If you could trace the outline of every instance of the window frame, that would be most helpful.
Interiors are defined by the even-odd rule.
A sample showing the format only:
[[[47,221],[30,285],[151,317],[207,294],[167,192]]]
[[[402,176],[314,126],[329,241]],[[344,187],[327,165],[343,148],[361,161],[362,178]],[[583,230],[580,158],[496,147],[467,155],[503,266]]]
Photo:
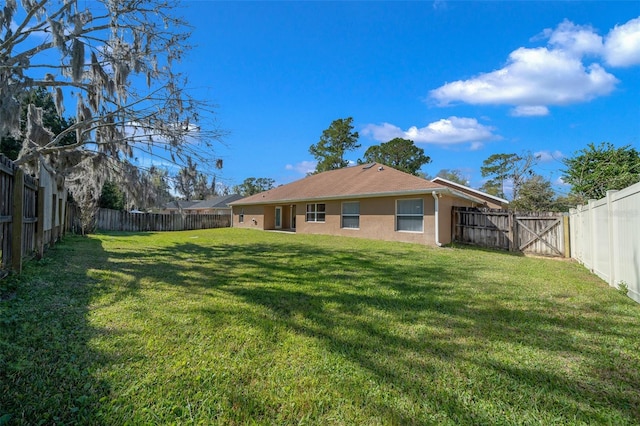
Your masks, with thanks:
[[[239,218],[239,223],[244,223],[244,210],[242,207],[241,209],[238,216]]]
[[[395,232],[420,233],[424,233],[424,198],[410,198],[406,199],[396,199],[395,225]],[[421,213],[399,213],[399,204],[408,201],[420,201],[421,205]],[[418,218],[419,216],[421,222],[420,230],[400,229],[399,222],[399,218]]]
[[[306,205],[305,218],[305,222],[312,223],[325,223],[326,219],[326,203],[307,203]],[[312,210],[310,210],[310,206],[314,206]],[[319,206],[323,206],[320,211]]]
[[[360,230],[360,201],[346,201],[341,203],[341,229]],[[345,205],[357,205],[357,213],[345,213]],[[345,226],[345,218],[353,218],[357,219],[357,226]]]

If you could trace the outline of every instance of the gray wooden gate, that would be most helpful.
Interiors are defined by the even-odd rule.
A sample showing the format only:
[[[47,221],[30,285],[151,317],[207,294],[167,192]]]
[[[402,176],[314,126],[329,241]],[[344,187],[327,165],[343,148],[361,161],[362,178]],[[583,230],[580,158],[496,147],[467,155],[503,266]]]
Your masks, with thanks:
[[[452,225],[453,241],[463,243],[479,245],[484,247],[500,249],[538,255],[562,257],[569,257],[568,218],[565,213],[549,212],[516,212],[501,210],[454,207]]]

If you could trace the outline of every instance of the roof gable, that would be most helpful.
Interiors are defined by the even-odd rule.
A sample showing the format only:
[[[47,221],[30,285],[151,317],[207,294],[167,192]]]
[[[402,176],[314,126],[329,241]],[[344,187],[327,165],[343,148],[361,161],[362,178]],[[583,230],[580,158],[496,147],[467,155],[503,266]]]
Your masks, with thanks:
[[[482,197],[488,198],[494,200],[499,204],[509,204],[509,201],[499,197],[472,188],[449,180],[439,177],[437,177],[431,180],[431,182],[436,183],[440,183],[452,188],[461,190],[475,194]]]
[[[304,178],[243,199],[230,204],[238,205],[247,204],[258,204],[311,200],[380,196],[387,194],[396,194],[426,192],[443,188],[443,186],[384,165],[374,163],[370,164],[348,167],[308,176]]]

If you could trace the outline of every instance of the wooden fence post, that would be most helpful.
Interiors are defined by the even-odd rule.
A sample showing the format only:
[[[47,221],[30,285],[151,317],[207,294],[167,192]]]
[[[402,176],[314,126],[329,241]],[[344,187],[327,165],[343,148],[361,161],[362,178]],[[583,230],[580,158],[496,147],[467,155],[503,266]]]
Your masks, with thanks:
[[[510,236],[509,241],[510,244],[509,249],[510,252],[514,252],[518,251],[518,233],[516,215],[515,211],[508,211],[508,220],[509,232]]]
[[[451,225],[452,223],[451,230],[451,241],[452,243],[456,241],[456,228],[458,213],[455,207],[451,209]]]
[[[36,214],[37,214],[36,233],[35,239],[36,247],[37,259],[42,259],[44,252],[44,211],[45,199],[44,201],[45,192],[44,187],[38,187]]]
[[[18,273],[22,272],[23,242],[24,202],[24,189],[25,184],[24,179],[24,173],[22,169],[17,168],[14,173],[14,190],[12,218],[12,246],[11,250],[12,254],[12,269]]]
[[[563,217],[563,223],[564,245],[564,258],[571,258],[571,249],[570,226],[570,222],[569,217],[566,213]]]

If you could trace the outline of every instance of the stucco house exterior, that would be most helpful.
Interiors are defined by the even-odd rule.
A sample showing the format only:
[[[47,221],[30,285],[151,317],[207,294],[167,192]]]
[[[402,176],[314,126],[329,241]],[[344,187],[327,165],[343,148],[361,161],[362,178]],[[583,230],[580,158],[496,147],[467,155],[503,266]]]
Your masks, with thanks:
[[[265,230],[287,230],[303,234],[327,234],[393,241],[400,241],[433,245],[443,245],[451,242],[451,210],[453,206],[477,207],[486,205],[486,201],[475,195],[399,171],[387,166],[373,163],[319,173],[231,203],[232,209],[232,226],[238,228],[251,228]]]

